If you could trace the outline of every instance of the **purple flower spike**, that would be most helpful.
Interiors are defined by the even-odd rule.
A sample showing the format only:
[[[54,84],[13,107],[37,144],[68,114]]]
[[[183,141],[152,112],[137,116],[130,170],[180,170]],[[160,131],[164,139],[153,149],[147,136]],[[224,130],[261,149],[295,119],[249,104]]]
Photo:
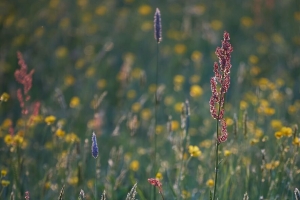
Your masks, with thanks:
[[[96,159],[98,156],[98,150],[97,139],[95,134],[93,131],[92,140],[92,156]]]

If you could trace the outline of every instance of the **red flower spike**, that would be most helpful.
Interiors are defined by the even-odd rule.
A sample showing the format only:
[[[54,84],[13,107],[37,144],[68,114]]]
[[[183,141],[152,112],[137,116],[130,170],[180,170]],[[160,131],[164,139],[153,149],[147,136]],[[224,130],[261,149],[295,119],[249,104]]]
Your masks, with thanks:
[[[159,188],[159,193],[162,193],[162,183],[158,180],[154,178],[149,178],[148,181],[150,184],[154,186]]]

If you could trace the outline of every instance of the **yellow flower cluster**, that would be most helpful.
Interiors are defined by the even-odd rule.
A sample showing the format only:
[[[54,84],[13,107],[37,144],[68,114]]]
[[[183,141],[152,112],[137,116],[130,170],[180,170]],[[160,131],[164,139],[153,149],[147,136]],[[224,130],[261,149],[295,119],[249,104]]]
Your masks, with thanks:
[[[267,163],[265,164],[265,168],[268,170],[272,170],[279,166],[280,162],[278,161],[273,161],[269,163]]]
[[[56,136],[60,138],[64,137],[65,135],[65,131],[61,130],[63,129],[58,128],[55,133]]]
[[[259,114],[263,114],[269,116],[274,115],[275,113],[275,109],[271,107],[270,106],[269,102],[267,100],[263,99],[260,102],[260,104],[257,110],[257,111]]]
[[[214,180],[213,179],[209,179],[208,181],[207,179],[206,185],[209,187],[213,187],[214,185]]]
[[[70,101],[70,107],[72,108],[76,108],[80,105],[80,101],[79,97],[75,96],[76,97],[72,97],[72,99]]]
[[[7,102],[10,96],[9,95],[9,94],[4,92],[1,96],[0,99],[1,102]]]
[[[1,177],[5,177],[7,174],[7,170],[2,169],[1,172]]]
[[[283,127],[279,130],[281,131],[276,131],[275,134],[274,134],[277,139],[279,139],[284,136],[289,137],[291,137],[293,133],[293,132],[292,128],[288,127]]]
[[[46,124],[49,125],[53,124],[56,120],[56,117],[52,115],[48,116],[45,118],[45,120]]]
[[[202,153],[199,149],[199,147],[198,146],[194,146],[190,145],[188,149],[191,157],[199,157]]]
[[[135,160],[133,160],[130,164],[130,169],[133,171],[138,171],[139,169],[139,165],[140,167],[139,161]]]
[[[5,142],[7,146],[15,145],[19,145],[23,144],[24,140],[23,136],[22,136],[19,134],[14,135],[8,134],[4,137],[4,142]]]
[[[5,180],[1,180],[1,184],[3,187],[7,187],[10,183],[10,181]]]

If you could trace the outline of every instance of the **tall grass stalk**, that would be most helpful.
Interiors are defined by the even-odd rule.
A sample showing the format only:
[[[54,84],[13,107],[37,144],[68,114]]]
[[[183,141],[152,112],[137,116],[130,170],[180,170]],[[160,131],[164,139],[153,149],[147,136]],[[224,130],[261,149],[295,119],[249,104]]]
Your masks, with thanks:
[[[156,53],[157,53],[156,58],[157,58],[156,69],[155,81],[156,85],[155,94],[155,106],[154,110],[155,114],[154,125],[154,157],[153,174],[156,174],[157,170],[157,147],[157,137],[156,133],[157,117],[157,109],[159,101],[158,96],[158,73],[159,55],[159,44],[162,40],[161,18],[160,11],[157,7],[154,16],[154,37],[157,42],[157,46]],[[156,198],[155,193],[156,193],[155,189],[154,187],[153,196],[155,200]]]
[[[216,140],[216,145],[215,158],[216,156],[215,161],[215,174],[214,185],[213,200],[215,200],[217,187],[218,174],[219,166],[218,162],[219,162],[218,152],[219,150],[219,144]],[[217,119],[216,127],[217,135],[218,136],[219,123]]]
[[[182,172],[184,164],[184,155],[186,152],[187,137],[189,128],[190,114],[190,112],[189,103],[187,99],[185,103],[183,103],[182,108],[181,125],[183,129],[184,133],[184,137],[182,145],[183,151],[182,149],[181,161],[179,173],[178,182],[177,182],[179,193],[179,198],[181,198],[181,182]],[[188,164],[188,161],[187,162]]]
[[[219,63],[215,62],[214,65],[214,77],[212,77],[210,82],[211,86],[212,95],[209,102],[211,115],[216,121],[216,128],[217,136],[215,156],[215,174],[214,189],[213,200],[217,199],[216,198],[217,188],[218,175],[219,165],[219,157],[218,153],[220,144],[226,141],[228,137],[227,128],[226,122],[224,118],[225,106],[225,97],[230,85],[230,80],[231,58],[231,52],[234,50],[229,42],[230,38],[229,34],[225,30],[223,37],[222,46],[217,48],[215,52],[219,60]],[[221,131],[219,131],[219,122],[221,126]],[[221,85],[218,90],[217,84]],[[219,110],[217,112],[216,106]]]

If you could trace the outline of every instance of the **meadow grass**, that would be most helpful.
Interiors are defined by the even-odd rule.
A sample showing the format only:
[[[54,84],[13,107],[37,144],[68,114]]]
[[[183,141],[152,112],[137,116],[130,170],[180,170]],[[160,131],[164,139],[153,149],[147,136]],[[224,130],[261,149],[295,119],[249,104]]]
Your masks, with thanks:
[[[299,151],[300,141],[298,128],[300,112],[299,78],[300,16],[296,2],[267,1],[263,3],[253,0],[242,1],[238,6],[235,1],[207,0],[200,3],[190,1],[166,2],[158,4],[126,0],[122,1],[108,0],[96,2],[86,0],[68,1],[53,0],[33,2],[30,8],[21,1],[13,2],[4,0],[0,5],[3,11],[0,15],[1,32],[0,63],[1,85],[0,94],[0,199],[129,199],[195,199],[199,200],[254,199],[299,199]],[[232,44],[234,51],[229,50]]]

